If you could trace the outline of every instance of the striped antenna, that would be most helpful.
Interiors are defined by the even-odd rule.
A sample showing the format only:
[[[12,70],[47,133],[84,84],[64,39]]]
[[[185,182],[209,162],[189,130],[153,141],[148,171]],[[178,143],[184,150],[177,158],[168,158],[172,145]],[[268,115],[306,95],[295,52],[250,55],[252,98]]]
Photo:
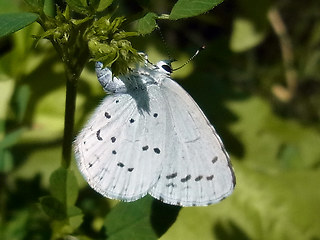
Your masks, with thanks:
[[[164,44],[167,54],[170,60],[172,60],[171,56],[167,42],[166,42],[164,37],[159,26],[157,26],[157,29],[159,33],[161,39]]]
[[[205,46],[203,46],[199,48],[191,58],[190,58],[183,64],[179,67],[172,70],[173,71],[174,71],[178,70],[182,68],[195,58],[200,52],[201,51],[205,49]]]

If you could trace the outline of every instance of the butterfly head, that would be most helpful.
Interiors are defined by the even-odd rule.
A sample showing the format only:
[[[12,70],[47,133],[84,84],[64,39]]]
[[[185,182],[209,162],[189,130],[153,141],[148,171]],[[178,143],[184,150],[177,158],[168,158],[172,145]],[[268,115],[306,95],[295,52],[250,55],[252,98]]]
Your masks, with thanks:
[[[156,65],[158,71],[165,74],[170,75],[173,71],[171,64],[174,60],[161,60],[163,61],[159,61]]]

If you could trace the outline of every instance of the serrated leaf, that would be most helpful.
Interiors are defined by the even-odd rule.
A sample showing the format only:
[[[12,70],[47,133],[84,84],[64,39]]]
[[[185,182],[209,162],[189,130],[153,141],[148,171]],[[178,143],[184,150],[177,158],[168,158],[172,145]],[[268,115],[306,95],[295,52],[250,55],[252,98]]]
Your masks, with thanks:
[[[112,210],[108,215],[105,221],[106,232],[109,240],[148,240],[157,239],[168,230],[168,229],[174,222],[180,209],[179,207],[164,204],[159,201],[147,196],[137,201],[128,203],[122,202],[112,209]]]
[[[71,206],[74,205],[77,199],[78,193],[78,186],[77,181],[73,172],[73,171],[64,168],[60,168],[55,171],[52,174],[50,178],[50,189],[52,196],[56,198],[67,206]]]
[[[174,6],[169,16],[169,19],[176,20],[178,19],[191,17],[199,15],[204,13],[210,10],[222,2],[224,0],[179,0]]]
[[[8,35],[17,31],[23,28],[36,21],[38,17],[38,15],[34,13],[22,12],[24,13],[19,13],[1,14],[0,17],[0,37],[2,37]]]
[[[54,197],[50,196],[45,196],[40,198],[40,203],[43,211],[51,218],[57,220],[62,220],[66,218],[66,209],[64,204]]]
[[[137,29],[138,32],[142,34],[147,34],[152,32],[157,26],[156,20],[155,20],[157,16],[155,13],[149,12],[142,18],[138,20]]]

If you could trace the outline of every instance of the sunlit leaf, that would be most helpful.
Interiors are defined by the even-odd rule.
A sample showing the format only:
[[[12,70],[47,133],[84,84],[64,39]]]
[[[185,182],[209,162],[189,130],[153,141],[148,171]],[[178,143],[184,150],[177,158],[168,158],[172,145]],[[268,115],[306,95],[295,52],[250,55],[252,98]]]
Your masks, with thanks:
[[[179,0],[174,6],[170,14],[169,18],[173,20],[176,20],[182,18],[186,18],[196,16],[204,13],[210,10],[222,2],[224,1],[222,0]]]

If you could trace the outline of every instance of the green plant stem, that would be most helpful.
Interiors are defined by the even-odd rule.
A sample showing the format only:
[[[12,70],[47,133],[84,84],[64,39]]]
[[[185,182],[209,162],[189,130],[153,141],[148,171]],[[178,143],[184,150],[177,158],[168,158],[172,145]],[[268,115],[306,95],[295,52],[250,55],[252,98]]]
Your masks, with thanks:
[[[84,46],[77,49],[78,56],[74,62],[68,60],[64,62],[66,71],[66,96],[65,109],[64,132],[63,143],[62,156],[62,160],[61,164],[65,169],[70,167],[72,152],[72,145],[74,138],[74,125],[76,102],[77,88],[77,84],[81,73],[84,67],[88,60],[89,56],[88,47]]]
[[[81,22],[78,21],[77,24],[73,24],[70,20],[69,24],[72,30],[66,34],[66,38],[62,40],[61,38],[55,38],[55,36],[50,34],[46,37],[51,41],[58,54],[65,65],[66,79],[66,95],[65,108],[64,131],[62,151],[62,157],[61,166],[65,168],[69,168],[71,163],[72,149],[72,144],[74,137],[74,126],[77,90],[77,84],[81,73],[85,65],[89,58],[89,51],[87,43],[83,37],[89,25],[92,24],[92,17],[88,17]],[[45,31],[54,29],[59,32],[57,29],[63,25],[58,19],[49,19],[42,11],[38,21]],[[66,18],[65,21],[70,19]]]
[[[71,162],[72,148],[74,126],[75,110],[76,104],[77,84],[79,76],[75,74],[70,73],[68,69],[66,74],[67,79],[66,84],[66,95],[65,108],[64,131],[63,143],[62,156],[62,160],[61,165],[65,168],[69,168]]]

